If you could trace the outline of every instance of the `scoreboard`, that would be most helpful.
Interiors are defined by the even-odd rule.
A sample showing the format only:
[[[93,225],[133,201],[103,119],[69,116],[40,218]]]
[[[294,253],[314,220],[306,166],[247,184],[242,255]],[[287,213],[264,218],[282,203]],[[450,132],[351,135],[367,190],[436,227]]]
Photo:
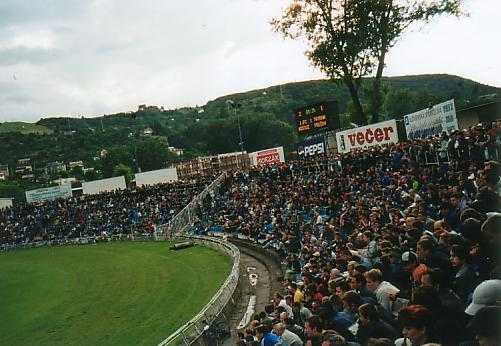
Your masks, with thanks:
[[[328,101],[330,102],[325,102],[300,108],[295,111],[295,117],[298,134],[311,134],[322,130],[339,128],[339,118],[337,115],[337,101]]]

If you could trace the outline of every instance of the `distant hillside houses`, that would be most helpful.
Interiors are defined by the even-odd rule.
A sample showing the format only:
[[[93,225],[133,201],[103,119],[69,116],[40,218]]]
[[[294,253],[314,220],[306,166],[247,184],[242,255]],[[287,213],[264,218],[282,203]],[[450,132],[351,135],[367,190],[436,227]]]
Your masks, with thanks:
[[[144,136],[149,136],[153,135],[153,131],[152,128],[148,127],[144,129],[143,129],[141,134]]]
[[[30,158],[23,158],[25,159],[21,159],[17,160],[17,166],[16,164],[15,172],[16,176],[18,176],[22,179],[29,179],[34,178],[33,171],[33,167]]]
[[[58,174],[62,172],[66,172],[66,166],[63,162],[53,161],[55,162],[50,162],[46,165],[45,170],[46,174],[50,175],[54,175]]]
[[[138,106],[138,112],[156,111],[164,111],[164,107],[162,106],[160,107],[152,105],[147,105],[143,104]]]
[[[1,166],[0,164],[0,180],[6,180],[9,176],[9,166],[7,165],[2,164]]]
[[[69,170],[72,170],[77,167],[82,167],[80,168],[84,169],[84,165],[83,161],[79,160],[80,161],[75,161],[69,162],[67,166]]]
[[[184,152],[184,149],[177,148],[170,146],[169,145],[168,150],[178,156],[182,156]]]

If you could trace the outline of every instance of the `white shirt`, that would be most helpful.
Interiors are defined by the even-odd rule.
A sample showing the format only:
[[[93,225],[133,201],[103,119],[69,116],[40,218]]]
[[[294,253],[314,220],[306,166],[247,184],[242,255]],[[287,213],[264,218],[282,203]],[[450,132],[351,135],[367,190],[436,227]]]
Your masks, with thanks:
[[[284,298],[279,302],[278,306],[282,307],[286,310],[288,318],[294,318],[293,311],[292,307],[287,304]]]
[[[374,292],[376,296],[378,302],[383,308],[389,312],[393,311],[392,310],[391,308],[392,302],[389,297],[390,294],[395,294],[399,292],[400,290],[396,287],[391,284],[391,283],[384,281],[382,281],[379,286],[378,286]]]
[[[283,340],[282,346],[283,345],[298,346],[302,346],[303,344],[302,340],[299,337],[299,336],[292,332],[286,329],[285,329],[282,335],[281,336]]]
[[[400,338],[395,341],[395,346],[412,346],[410,339],[406,338]]]

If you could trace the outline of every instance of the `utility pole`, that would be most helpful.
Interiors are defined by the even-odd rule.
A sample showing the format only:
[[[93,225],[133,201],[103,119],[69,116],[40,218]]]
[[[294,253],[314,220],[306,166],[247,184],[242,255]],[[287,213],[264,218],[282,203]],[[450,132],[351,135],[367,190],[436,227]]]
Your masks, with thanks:
[[[238,129],[239,133],[239,142],[240,152],[243,153],[244,149],[243,143],[244,144],[242,137],[242,133],[240,121],[239,113],[237,113],[237,108],[240,108],[240,104],[236,104],[233,100],[227,100],[226,102],[229,112],[229,108],[230,106],[233,108],[234,114],[237,118]]]

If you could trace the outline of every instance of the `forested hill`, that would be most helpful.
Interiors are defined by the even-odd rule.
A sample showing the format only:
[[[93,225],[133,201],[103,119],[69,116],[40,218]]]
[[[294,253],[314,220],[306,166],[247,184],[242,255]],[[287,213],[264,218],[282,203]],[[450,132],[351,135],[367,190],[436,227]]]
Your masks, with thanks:
[[[130,146],[144,139],[139,135],[146,127],[150,127],[157,139],[168,140],[169,145],[185,149],[188,156],[234,151],[238,149],[237,114],[240,119],[245,147],[249,151],[282,145],[291,147],[298,138],[293,126],[293,112],[295,108],[321,101],[334,99],[338,101],[343,123],[348,121],[350,109],[350,100],[347,89],[341,84],[326,80],[315,80],[287,84],[220,97],[209,102],[205,106],[167,110],[162,107],[142,107],[139,111],[94,117],[69,118],[65,117],[40,119],[36,124],[38,129],[48,128],[49,136],[40,131],[30,134],[0,133],[0,143],[5,151],[0,163],[10,163],[21,157],[30,157],[43,162],[56,160],[69,161],[82,160],[88,162],[93,160],[98,150],[122,146]],[[394,118],[427,107],[432,104],[454,98],[458,108],[483,102],[485,95],[501,94],[501,89],[452,75],[419,75],[415,76],[392,77],[384,79],[384,93],[383,118]],[[241,106],[235,110],[228,107],[228,99]],[[364,102],[368,98],[362,94]]]

